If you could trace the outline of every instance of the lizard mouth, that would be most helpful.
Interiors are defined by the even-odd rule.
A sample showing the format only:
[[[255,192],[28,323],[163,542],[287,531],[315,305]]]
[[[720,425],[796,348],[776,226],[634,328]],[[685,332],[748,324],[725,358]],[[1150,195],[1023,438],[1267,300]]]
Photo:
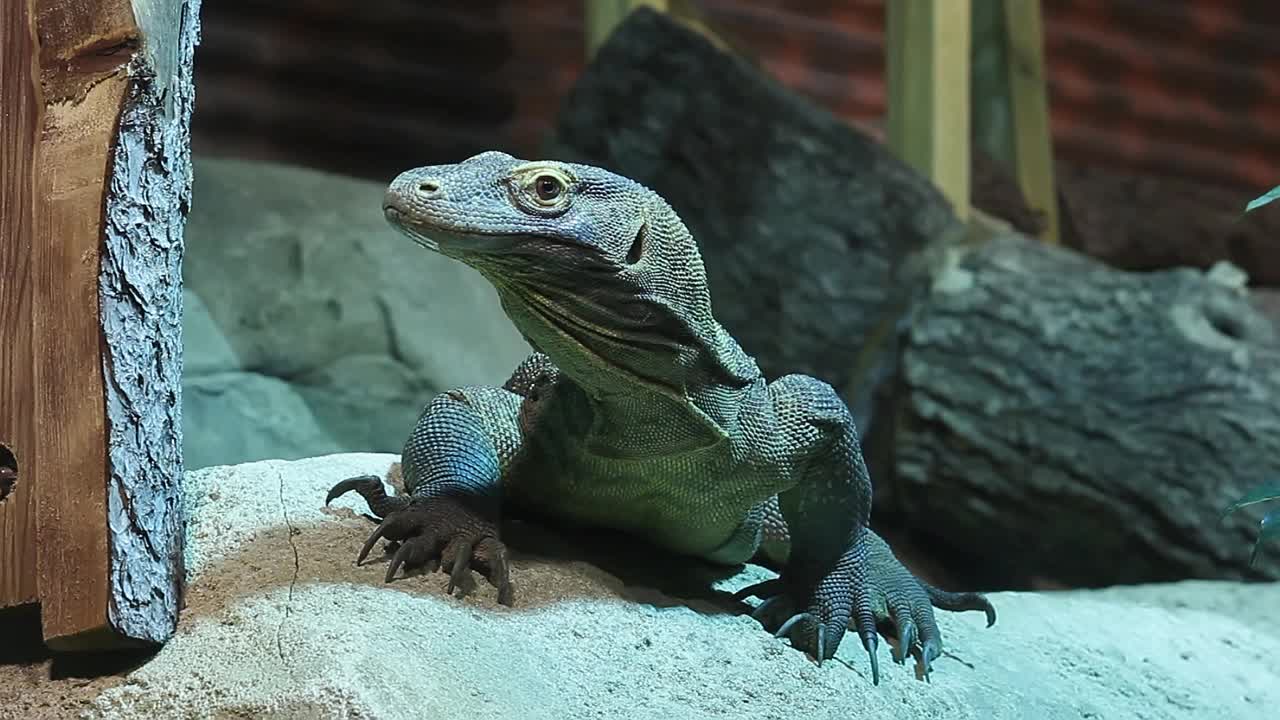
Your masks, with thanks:
[[[395,228],[421,246],[430,251],[439,252],[440,248],[438,243],[415,228],[408,215],[391,204],[384,204],[383,209],[385,219]]]

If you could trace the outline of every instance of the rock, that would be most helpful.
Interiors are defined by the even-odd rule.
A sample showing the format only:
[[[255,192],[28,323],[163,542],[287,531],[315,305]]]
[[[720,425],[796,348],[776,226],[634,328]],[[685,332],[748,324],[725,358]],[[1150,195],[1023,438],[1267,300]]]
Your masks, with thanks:
[[[1272,289],[1255,288],[1250,293],[1253,306],[1273,323],[1280,330],[1280,290]]]
[[[239,371],[242,366],[224,333],[213,320],[202,299],[187,287],[183,289],[183,322],[182,326],[183,348],[183,379],[217,373]]]
[[[384,184],[267,163],[197,157],[184,269],[187,309],[184,321],[186,417],[183,424],[188,468],[270,458],[294,458],[342,450],[398,451],[420,409],[438,391],[466,384],[501,384],[530,349],[502,312],[492,287],[470,268],[417,247],[387,225],[380,211]],[[266,393],[261,400],[248,391]]]
[[[715,590],[674,592],[630,575],[636,568],[607,568],[599,562],[615,556],[640,565],[647,549],[584,543],[564,531],[543,531],[559,540],[514,552],[515,607],[496,606],[493,588],[482,582],[463,598],[444,596],[445,576],[432,573],[383,584],[384,561],[354,567],[352,559],[373,525],[352,512],[364,509],[351,495],[322,508],[328,486],[352,474],[385,473],[396,457],[364,453],[210,468],[186,475],[188,601],[174,639],[121,683],[94,696],[83,718],[146,717],[467,718],[683,718],[850,718],[900,720],[905,717],[1064,720],[1082,717],[1253,720],[1280,704],[1280,638],[1272,622],[1280,586],[1209,582],[1070,593],[1000,593],[993,596],[1000,621],[987,629],[980,613],[939,614],[947,649],[928,684],[889,660],[887,643],[880,644],[882,684],[871,685],[867,660],[855,637],[846,635],[837,657],[820,668],[736,610],[722,593],[769,575],[755,566],[714,581]],[[662,579],[679,569],[656,558],[652,578]]]
[[[317,448],[322,452],[339,452],[346,445],[319,425],[310,407],[294,387],[281,379],[250,372],[229,372],[183,379],[183,452],[186,468],[194,469],[223,464],[226,459],[246,460],[265,458],[297,459]]]

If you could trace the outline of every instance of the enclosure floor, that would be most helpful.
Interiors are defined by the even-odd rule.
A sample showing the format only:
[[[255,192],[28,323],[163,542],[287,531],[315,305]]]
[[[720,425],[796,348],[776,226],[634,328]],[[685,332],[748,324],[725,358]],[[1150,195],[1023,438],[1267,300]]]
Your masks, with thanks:
[[[708,569],[689,571],[637,543],[617,545],[571,532],[526,526],[510,534],[517,605],[500,607],[488,583],[467,584],[465,597],[447,597],[443,574],[416,574],[384,585],[385,560],[376,553],[361,567],[352,560],[373,527],[354,495],[323,507],[325,490],[345,476],[388,471],[393,455],[349,454],[211,468],[187,474],[187,594],[177,634],[161,651],[147,655],[50,659],[41,652],[35,615],[0,614],[4,680],[0,685],[0,718],[309,718],[557,719],[616,718],[792,718],[1076,720],[1081,717],[1251,720],[1280,705],[1280,640],[1270,616],[1280,604],[1280,584],[1196,582],[1095,591],[994,593],[999,622],[987,629],[980,613],[938,613],[946,649],[929,684],[919,680],[912,666],[893,665],[887,641],[880,646],[881,684],[872,686],[867,658],[854,638],[846,635],[835,660],[819,667],[742,613],[723,593],[770,575],[759,567],[713,577]],[[22,627],[25,640],[7,642]]]

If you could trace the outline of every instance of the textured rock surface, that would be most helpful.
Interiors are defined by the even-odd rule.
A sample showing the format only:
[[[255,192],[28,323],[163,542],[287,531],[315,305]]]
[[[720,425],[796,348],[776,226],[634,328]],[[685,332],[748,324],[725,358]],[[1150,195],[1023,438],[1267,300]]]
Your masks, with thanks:
[[[983,247],[942,277],[910,328],[903,349],[891,472],[877,478],[920,532],[974,549],[985,581],[1021,586],[1040,576],[1074,587],[1188,578],[1280,577],[1280,563],[1262,563],[1250,571],[1247,559],[1263,508],[1253,507],[1220,521],[1220,511],[1254,484],[1280,475],[1280,347],[1275,326],[1253,307],[1227,265],[1206,274],[1190,269],[1141,274],[1117,271],[1072,252],[1009,236]],[[1099,557],[1124,558],[1120,563],[1098,563]]]
[[[464,266],[419,249],[386,225],[380,210],[383,184],[276,165],[197,157],[195,164],[195,195],[187,229],[184,402],[186,463],[192,468],[270,458],[294,458],[342,450],[398,451],[419,411],[436,391],[470,383],[500,384],[529,349],[500,310],[494,291],[480,276]]]
[[[761,630],[722,596],[694,589],[698,573],[690,573],[686,587],[669,587],[677,573],[660,558],[648,558],[651,573],[633,571],[646,563],[644,549],[566,537],[523,542],[515,552],[516,607],[500,608],[484,583],[463,599],[444,597],[445,576],[436,573],[382,584],[383,562],[354,567],[353,556],[373,525],[353,513],[348,498],[322,509],[323,494],[330,484],[351,474],[385,472],[394,456],[345,455],[210,469],[188,474],[188,601],[178,633],[163,650],[111,689],[91,688],[84,717],[440,718],[757,718],[905,718],[1077,720],[1081,717],[1250,720],[1265,717],[1280,701],[1280,641],[1271,616],[1280,600],[1280,584],[1193,583],[1059,594],[1002,593],[993,596],[1001,619],[989,630],[977,614],[944,614],[939,618],[948,645],[930,684],[918,681],[909,669],[891,664],[882,645],[883,683],[871,686],[866,658],[852,638],[821,668]],[[86,690],[54,681],[24,693],[27,708],[45,693],[61,699]],[[764,570],[752,568],[716,584],[724,591],[764,576]]]

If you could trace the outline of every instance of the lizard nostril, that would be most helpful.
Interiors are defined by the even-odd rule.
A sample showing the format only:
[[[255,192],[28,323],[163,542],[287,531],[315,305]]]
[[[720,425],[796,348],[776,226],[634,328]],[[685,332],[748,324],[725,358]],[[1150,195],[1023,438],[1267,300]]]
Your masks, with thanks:
[[[426,195],[430,195],[438,192],[439,186],[436,182],[430,181],[423,181],[419,183],[418,188],[419,192]]]

